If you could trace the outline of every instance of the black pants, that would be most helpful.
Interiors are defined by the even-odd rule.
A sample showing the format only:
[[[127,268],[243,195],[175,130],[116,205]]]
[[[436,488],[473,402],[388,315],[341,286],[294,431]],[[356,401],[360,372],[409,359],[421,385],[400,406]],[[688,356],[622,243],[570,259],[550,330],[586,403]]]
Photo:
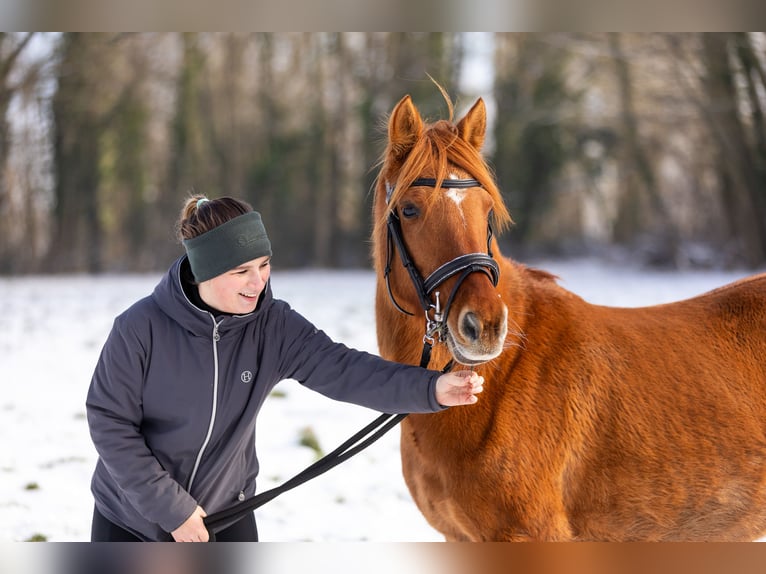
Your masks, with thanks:
[[[106,518],[94,507],[91,536],[91,542],[139,542],[142,540],[130,532],[113,523]],[[234,524],[215,534],[216,542],[258,542],[258,536],[254,513],[249,513]]]

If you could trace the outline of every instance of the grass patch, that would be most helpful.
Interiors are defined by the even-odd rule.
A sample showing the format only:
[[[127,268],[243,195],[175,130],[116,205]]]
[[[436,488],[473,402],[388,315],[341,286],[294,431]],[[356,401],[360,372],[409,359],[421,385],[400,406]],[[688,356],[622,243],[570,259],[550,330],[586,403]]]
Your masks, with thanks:
[[[36,533],[32,535],[32,536],[25,540],[25,542],[47,542],[48,539],[47,536],[39,533]]]
[[[31,491],[40,490],[40,485],[36,482],[30,482],[25,485],[24,489],[28,491]]]
[[[300,446],[304,446],[313,450],[317,459],[321,458],[324,454],[314,430],[310,427],[306,427],[300,431],[299,438],[299,442]]]

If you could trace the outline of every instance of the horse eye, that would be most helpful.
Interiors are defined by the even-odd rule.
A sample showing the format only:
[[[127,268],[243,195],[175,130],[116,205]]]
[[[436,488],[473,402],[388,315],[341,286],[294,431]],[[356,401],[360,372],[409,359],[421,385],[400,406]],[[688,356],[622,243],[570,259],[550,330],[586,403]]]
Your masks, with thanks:
[[[419,215],[419,211],[417,207],[411,204],[409,204],[402,207],[402,214],[404,218],[411,219],[416,217]]]

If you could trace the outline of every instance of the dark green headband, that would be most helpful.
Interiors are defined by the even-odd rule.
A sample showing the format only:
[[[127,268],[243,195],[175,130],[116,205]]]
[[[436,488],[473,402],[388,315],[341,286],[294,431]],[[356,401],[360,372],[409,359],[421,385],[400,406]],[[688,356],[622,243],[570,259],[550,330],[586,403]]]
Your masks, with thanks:
[[[271,246],[259,212],[252,211],[239,216],[199,236],[183,241],[195,280],[199,283],[211,279],[244,263],[260,257],[272,255]]]

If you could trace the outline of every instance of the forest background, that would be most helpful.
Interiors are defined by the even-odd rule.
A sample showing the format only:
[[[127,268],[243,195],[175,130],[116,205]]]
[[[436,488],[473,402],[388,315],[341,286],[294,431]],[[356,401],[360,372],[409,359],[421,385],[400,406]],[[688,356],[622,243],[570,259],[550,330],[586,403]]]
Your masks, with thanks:
[[[378,160],[385,144],[385,119],[398,100],[408,93],[428,119],[445,117],[448,107],[431,78],[445,88],[455,103],[458,118],[481,96],[490,109],[486,155],[516,223],[500,240],[505,254],[515,257],[597,255],[670,268],[756,268],[766,263],[766,37],[764,33],[276,33],[0,33],[0,274],[159,271],[182,252],[172,228],[184,199],[191,193],[243,197],[263,214],[280,267],[369,268],[372,190]]]

